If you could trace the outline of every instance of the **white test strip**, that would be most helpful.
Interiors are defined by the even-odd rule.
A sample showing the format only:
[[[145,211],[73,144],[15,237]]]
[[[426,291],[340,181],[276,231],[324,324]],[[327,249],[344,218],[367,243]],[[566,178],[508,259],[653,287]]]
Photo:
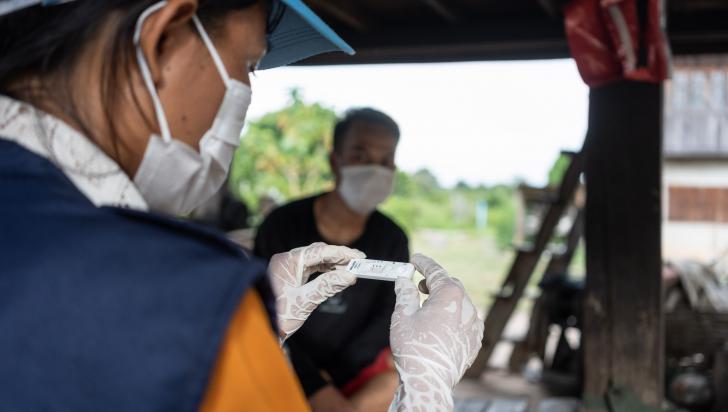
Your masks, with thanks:
[[[415,267],[410,263],[386,261],[367,259],[352,259],[345,269],[358,277],[368,279],[390,281],[394,281],[398,278],[407,278],[411,279],[415,271]]]

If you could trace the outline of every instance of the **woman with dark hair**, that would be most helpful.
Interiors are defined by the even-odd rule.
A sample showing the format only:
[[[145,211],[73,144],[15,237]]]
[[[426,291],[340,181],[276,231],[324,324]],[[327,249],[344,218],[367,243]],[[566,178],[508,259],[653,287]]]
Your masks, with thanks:
[[[251,98],[249,74],[257,68],[274,68],[324,51],[354,51],[299,0],[0,0],[0,354],[0,406],[8,411],[172,411],[305,410],[307,406],[279,345],[299,328],[317,305],[355,282],[353,274],[335,268],[363,255],[348,248],[316,244],[273,256],[268,266],[250,257],[218,233],[178,220],[216,192],[225,180]],[[401,384],[391,409],[452,409],[451,391],[478,351],[483,328],[461,284],[430,259],[417,255],[412,261],[425,276],[430,295],[423,305],[411,280],[396,281],[397,305],[392,317],[391,345]],[[308,281],[313,272],[326,273]]]

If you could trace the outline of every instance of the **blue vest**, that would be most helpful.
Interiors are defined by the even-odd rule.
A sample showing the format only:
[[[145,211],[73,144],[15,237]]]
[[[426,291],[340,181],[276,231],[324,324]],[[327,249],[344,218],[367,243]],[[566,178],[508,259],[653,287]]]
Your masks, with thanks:
[[[196,411],[201,403],[228,323],[248,289],[256,286],[270,305],[264,263],[251,259],[217,233],[159,215],[109,207],[95,208],[53,164],[16,144],[0,139],[0,411],[130,411]]]

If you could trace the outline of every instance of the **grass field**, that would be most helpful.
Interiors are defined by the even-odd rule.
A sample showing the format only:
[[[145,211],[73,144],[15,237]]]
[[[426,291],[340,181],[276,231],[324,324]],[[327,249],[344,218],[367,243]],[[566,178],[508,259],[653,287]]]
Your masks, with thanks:
[[[459,230],[420,230],[411,235],[411,249],[413,253],[419,252],[434,258],[454,276],[462,281],[474,302],[478,307],[487,310],[492,301],[491,294],[497,291],[506,275],[514,257],[514,253],[510,250],[501,249],[497,246],[493,236],[486,233],[478,233]],[[543,258],[530,282],[527,293],[534,294],[538,292],[537,284],[540,279],[545,263]],[[583,273],[583,252],[579,249],[572,265],[572,273],[578,275]],[[519,307],[523,311],[531,307],[529,299],[523,299]]]
[[[421,230],[412,234],[411,241],[411,248],[413,252],[423,253],[433,258],[449,271],[451,275],[461,280],[477,306],[484,309],[490,302],[490,294],[498,290],[513,257],[513,252],[499,249],[491,235],[470,233],[464,231],[432,230]]]

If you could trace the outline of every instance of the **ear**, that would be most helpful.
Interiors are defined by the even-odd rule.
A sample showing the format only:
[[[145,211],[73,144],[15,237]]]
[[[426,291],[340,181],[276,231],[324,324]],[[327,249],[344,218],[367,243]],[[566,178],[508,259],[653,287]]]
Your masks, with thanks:
[[[156,12],[151,14],[144,22],[141,31],[140,44],[150,70],[152,79],[156,85],[161,79],[161,70],[160,57],[165,51],[165,47],[168,43],[169,37],[177,29],[190,23],[192,17],[196,12],[198,4],[198,0],[167,0],[167,4]]]
[[[335,177],[336,184],[338,185],[338,183],[340,179],[340,168],[339,161],[338,161],[336,153],[333,151],[329,153],[329,163],[331,170]]]

